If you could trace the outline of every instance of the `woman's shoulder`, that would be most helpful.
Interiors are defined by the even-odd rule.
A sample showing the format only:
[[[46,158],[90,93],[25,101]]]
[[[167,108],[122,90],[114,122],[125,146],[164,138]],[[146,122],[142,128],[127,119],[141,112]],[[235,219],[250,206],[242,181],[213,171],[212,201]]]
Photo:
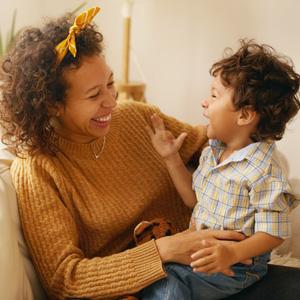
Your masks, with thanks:
[[[55,170],[54,156],[49,155],[41,153],[35,153],[37,154],[29,155],[17,156],[14,160],[12,164],[11,169],[12,173],[16,172],[19,173],[30,174],[42,172],[48,170]]]
[[[138,113],[143,114],[153,114],[154,112],[158,112],[159,110],[157,107],[151,104],[147,103],[129,100],[128,101],[124,100],[119,102],[117,108],[120,112],[130,114],[134,114]]]

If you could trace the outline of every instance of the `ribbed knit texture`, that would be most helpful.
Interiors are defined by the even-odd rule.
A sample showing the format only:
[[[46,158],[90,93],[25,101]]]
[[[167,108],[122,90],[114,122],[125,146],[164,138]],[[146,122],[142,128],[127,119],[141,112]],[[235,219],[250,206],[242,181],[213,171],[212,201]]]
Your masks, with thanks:
[[[123,102],[114,110],[110,131],[106,138],[106,143],[99,159],[95,159],[92,149],[102,149],[102,138],[89,144],[76,144],[60,138],[58,142],[60,150],[57,155],[52,157],[41,154],[23,159],[17,158],[14,162],[11,170],[17,193],[20,215],[26,240],[36,268],[51,299],[80,298],[105,299],[113,298],[121,295],[134,293],[157,280],[164,277],[165,273],[154,240],[140,246],[127,250],[132,238],[133,229],[140,221],[165,216],[181,230],[187,226],[190,213],[178,196],[162,160],[152,147],[150,139],[145,130],[146,124],[150,125],[150,117],[157,109],[138,102]],[[189,133],[180,153],[186,162],[206,141],[205,127],[195,128],[179,122],[172,118],[162,115],[167,126],[176,136],[183,131]]]

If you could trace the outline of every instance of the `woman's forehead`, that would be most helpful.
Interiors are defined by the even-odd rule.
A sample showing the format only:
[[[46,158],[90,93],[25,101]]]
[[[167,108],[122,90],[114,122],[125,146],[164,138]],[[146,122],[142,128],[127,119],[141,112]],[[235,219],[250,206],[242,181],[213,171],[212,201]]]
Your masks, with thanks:
[[[70,87],[89,87],[89,86],[105,84],[107,80],[109,80],[112,75],[112,72],[110,68],[107,64],[103,56],[99,56],[95,56],[84,58],[82,60],[79,68],[67,68],[63,73],[64,80],[65,79]]]

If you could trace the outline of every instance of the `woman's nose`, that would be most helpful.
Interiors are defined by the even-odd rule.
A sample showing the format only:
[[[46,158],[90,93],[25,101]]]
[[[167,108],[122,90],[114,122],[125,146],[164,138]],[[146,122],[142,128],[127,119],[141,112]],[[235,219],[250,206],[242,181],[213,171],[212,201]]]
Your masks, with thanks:
[[[102,106],[108,108],[113,107],[111,108],[115,107],[117,102],[116,103],[117,93],[114,89],[114,91],[110,91],[107,95],[107,96],[102,104]]]

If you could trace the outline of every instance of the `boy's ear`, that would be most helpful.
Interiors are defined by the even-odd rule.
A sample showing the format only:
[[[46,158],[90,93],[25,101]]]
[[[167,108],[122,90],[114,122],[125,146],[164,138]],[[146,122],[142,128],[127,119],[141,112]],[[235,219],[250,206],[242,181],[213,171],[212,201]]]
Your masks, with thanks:
[[[240,109],[237,121],[237,124],[240,126],[245,126],[249,125],[256,124],[258,120],[258,115],[256,111],[250,106],[247,106]]]

